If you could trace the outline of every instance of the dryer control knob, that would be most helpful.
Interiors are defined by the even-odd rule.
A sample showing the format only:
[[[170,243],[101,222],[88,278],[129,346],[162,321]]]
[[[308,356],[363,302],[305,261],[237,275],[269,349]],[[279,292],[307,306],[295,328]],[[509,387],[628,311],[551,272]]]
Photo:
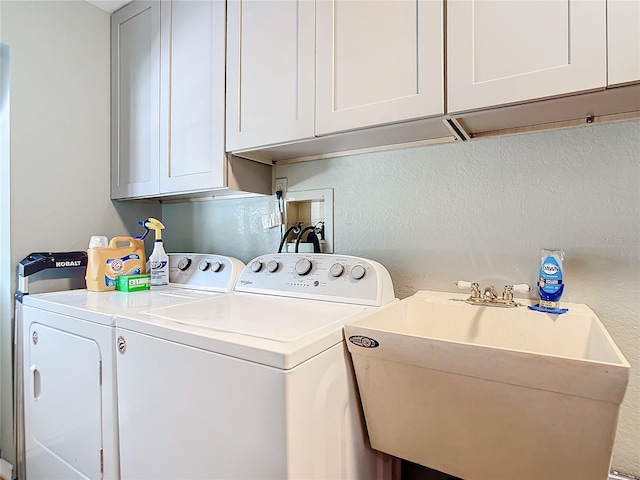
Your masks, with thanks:
[[[179,270],[184,271],[188,269],[190,267],[191,263],[191,259],[190,259],[187,257],[183,257],[183,258],[179,260],[178,265]]]
[[[219,261],[215,261],[210,264],[210,270],[213,272],[219,272],[222,267],[221,261],[220,263]]]
[[[199,267],[198,267],[200,271],[206,271],[209,266],[209,262],[207,261],[202,261],[201,263],[200,261]]]
[[[272,260],[267,263],[267,270],[272,273],[276,272],[277,271],[279,267],[279,263],[275,260]]]
[[[296,262],[295,267],[295,271],[301,276],[307,275],[311,270],[312,268],[312,263],[309,259],[305,258],[301,258]]]
[[[354,280],[358,280],[362,279],[365,275],[366,271],[364,267],[361,265],[355,265],[355,266],[351,268],[350,275]]]
[[[262,269],[262,265],[263,266],[261,261],[255,260],[257,261],[252,262],[250,266],[250,267],[252,271],[257,273],[258,272]]]
[[[343,274],[344,270],[344,266],[342,264],[336,263],[331,266],[330,270],[330,274],[334,277],[339,277]]]

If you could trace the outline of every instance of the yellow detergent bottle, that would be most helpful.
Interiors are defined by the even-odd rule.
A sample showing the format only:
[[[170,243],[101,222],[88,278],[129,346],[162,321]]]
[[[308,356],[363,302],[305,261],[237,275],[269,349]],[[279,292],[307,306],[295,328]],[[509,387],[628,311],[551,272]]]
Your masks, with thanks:
[[[123,236],[112,238],[107,247],[91,245],[87,251],[88,259],[86,274],[86,285],[88,290],[95,291],[104,291],[115,290],[118,276],[141,274],[146,273],[146,258],[143,238],[136,238]]]

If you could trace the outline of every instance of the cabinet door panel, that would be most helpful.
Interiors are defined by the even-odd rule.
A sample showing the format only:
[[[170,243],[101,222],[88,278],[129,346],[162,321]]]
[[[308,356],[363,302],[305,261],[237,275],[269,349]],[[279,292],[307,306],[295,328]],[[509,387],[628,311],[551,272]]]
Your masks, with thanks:
[[[608,39],[608,85],[640,81],[640,0],[608,0],[607,5]]]
[[[227,123],[226,150],[233,151],[260,146],[314,137],[314,75],[315,69],[314,0],[235,0],[228,3],[227,70]]]
[[[224,78],[225,4],[223,0],[209,1],[175,1],[162,3],[162,59],[161,88],[160,189],[161,193],[202,190],[224,186],[226,179],[224,151]]]
[[[606,72],[606,9],[604,0],[583,1],[577,0],[525,0],[512,2],[499,0],[459,0],[447,3],[447,53],[448,109],[450,113],[485,107],[519,102],[592,89],[604,88]]]
[[[318,0],[317,5],[317,46],[316,131],[318,135],[435,115],[443,113],[443,15],[442,0],[388,0],[378,1],[336,0]]]
[[[133,3],[114,13],[111,20],[112,38],[112,198],[124,198],[158,194],[159,121],[160,15],[158,2],[141,1]]]

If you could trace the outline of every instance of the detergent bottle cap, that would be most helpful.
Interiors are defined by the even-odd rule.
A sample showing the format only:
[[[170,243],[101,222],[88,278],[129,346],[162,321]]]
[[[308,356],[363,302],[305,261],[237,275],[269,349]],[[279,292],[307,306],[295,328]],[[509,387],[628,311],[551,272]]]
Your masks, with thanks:
[[[107,248],[108,246],[108,240],[106,236],[98,235],[94,235],[96,236],[91,236],[89,244],[89,249],[96,248]]]

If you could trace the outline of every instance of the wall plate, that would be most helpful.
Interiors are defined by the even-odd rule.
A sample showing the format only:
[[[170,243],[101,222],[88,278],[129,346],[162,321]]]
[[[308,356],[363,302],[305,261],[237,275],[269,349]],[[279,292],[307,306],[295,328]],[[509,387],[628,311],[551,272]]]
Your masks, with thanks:
[[[315,224],[321,220],[324,224],[324,239],[323,253],[334,253],[334,247],[333,204],[333,188],[323,189],[299,191],[288,191],[285,198],[285,222],[287,228],[299,221],[304,221],[304,227]]]

